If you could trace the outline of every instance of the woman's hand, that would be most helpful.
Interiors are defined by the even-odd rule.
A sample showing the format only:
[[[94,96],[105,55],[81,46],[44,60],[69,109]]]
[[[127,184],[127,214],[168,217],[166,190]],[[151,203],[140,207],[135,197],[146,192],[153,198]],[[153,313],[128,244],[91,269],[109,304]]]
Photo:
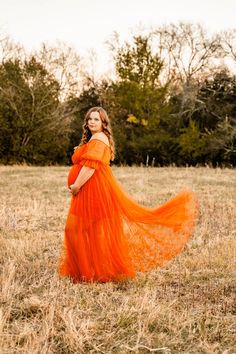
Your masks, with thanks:
[[[73,184],[69,186],[69,192],[74,196],[76,196],[80,189],[79,187],[74,184]]]

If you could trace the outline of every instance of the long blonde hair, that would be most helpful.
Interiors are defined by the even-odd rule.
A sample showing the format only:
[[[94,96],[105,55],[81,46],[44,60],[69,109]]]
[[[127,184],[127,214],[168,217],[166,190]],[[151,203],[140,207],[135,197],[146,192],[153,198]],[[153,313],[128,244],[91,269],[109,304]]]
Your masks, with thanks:
[[[114,160],[115,156],[115,146],[114,141],[112,135],[112,131],[109,118],[107,112],[101,107],[93,107],[88,110],[88,111],[85,116],[83,127],[83,132],[81,140],[79,146],[81,146],[87,143],[90,139],[92,135],[92,134],[88,127],[88,120],[92,112],[98,112],[101,120],[102,122],[102,129],[103,133],[107,136],[109,141],[111,152],[111,160]]]

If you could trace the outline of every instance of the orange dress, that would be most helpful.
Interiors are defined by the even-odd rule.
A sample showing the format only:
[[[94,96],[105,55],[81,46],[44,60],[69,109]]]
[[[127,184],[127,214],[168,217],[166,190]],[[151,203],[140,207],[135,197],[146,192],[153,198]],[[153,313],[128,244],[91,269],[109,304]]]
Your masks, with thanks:
[[[69,276],[75,281],[112,281],[135,277],[136,272],[144,272],[163,265],[168,261],[180,253],[193,231],[198,209],[198,204],[195,194],[190,191],[184,191],[157,208],[148,208],[139,204],[126,193],[113,174],[109,165],[110,159],[110,147],[98,139],[93,139],[76,150],[72,157],[73,166],[68,174],[68,185],[74,184],[82,166],[87,166],[95,169],[94,174],[82,187],[77,195],[72,197],[65,228],[63,251],[59,261],[59,275],[64,276]]]

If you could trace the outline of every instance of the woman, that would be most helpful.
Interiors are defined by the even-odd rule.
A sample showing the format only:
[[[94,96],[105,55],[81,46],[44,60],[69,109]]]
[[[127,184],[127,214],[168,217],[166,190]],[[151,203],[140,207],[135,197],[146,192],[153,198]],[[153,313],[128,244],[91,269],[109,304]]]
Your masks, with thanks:
[[[192,192],[184,191],[158,208],[147,208],[140,205],[127,194],[112,173],[109,162],[114,159],[114,143],[112,137],[109,119],[105,110],[100,107],[93,107],[86,113],[83,129],[84,129],[81,143],[72,156],[73,166],[69,173],[68,180],[68,186],[72,196],[71,203],[66,223],[65,230],[64,250],[59,263],[59,272],[61,276],[69,276],[75,281],[99,281],[103,282],[127,279],[135,277],[136,272],[140,271],[144,272],[156,267],[161,266],[181,252],[189,237],[192,233],[198,210],[196,198]]]

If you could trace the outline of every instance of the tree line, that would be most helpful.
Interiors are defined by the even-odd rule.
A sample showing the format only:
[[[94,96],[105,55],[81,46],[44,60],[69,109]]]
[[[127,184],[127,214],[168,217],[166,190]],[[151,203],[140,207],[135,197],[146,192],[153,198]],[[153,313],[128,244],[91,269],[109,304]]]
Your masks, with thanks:
[[[22,46],[12,42],[8,36],[0,36],[0,162],[5,164],[22,163],[45,165],[46,164],[69,164],[73,147],[79,143],[82,132],[82,124],[86,111],[92,106],[103,106],[110,116],[116,145],[116,164],[159,166],[174,164],[178,166],[191,165],[236,166],[236,78],[235,74],[236,58],[236,30],[209,35],[200,25],[180,23],[152,29],[146,34],[135,34],[130,41],[120,44],[118,35],[114,33],[108,42],[113,57],[115,77],[96,79],[72,47],[60,43],[53,48],[43,44],[40,50],[30,55],[26,54]]]

